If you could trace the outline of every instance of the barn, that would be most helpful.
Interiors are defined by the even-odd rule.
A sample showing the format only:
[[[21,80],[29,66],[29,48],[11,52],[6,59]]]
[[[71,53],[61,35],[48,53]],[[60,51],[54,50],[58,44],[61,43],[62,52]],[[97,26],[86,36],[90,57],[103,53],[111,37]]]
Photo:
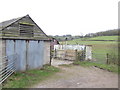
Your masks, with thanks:
[[[44,64],[49,64],[50,60],[50,40],[49,38],[42,30],[32,19],[29,15],[27,15],[25,16],[13,19],[0,23],[0,48],[1,46],[0,51],[1,52],[0,59],[0,65],[2,73],[4,73],[5,68],[9,73],[10,71],[11,70],[20,71],[24,71],[33,69],[37,69],[41,68]]]

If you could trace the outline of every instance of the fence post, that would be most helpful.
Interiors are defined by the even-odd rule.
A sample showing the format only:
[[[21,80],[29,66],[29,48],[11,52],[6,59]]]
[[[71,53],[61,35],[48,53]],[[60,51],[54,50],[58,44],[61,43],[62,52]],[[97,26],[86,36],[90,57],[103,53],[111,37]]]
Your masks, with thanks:
[[[77,50],[76,48],[75,53],[75,57],[76,61],[78,61]]]
[[[87,60],[86,51],[86,44],[85,47],[81,52],[81,61],[83,61]]]
[[[50,45],[50,67],[51,65],[53,55],[52,54],[52,49]]]
[[[107,58],[106,64],[109,64],[109,54],[107,52],[106,56],[106,60]]]

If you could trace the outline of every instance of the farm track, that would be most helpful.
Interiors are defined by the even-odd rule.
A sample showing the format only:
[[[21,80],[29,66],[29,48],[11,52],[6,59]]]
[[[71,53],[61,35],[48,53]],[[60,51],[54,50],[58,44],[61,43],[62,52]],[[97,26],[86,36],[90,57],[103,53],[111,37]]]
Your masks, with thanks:
[[[61,69],[61,71],[57,73],[43,81],[32,87],[33,88],[118,88],[118,75],[114,73],[99,69],[100,68],[92,67],[88,67],[76,66],[70,65],[72,66],[57,66],[60,64],[64,64],[62,63],[68,64],[72,63],[72,62],[56,60],[54,60],[52,64],[52,65],[56,66]]]

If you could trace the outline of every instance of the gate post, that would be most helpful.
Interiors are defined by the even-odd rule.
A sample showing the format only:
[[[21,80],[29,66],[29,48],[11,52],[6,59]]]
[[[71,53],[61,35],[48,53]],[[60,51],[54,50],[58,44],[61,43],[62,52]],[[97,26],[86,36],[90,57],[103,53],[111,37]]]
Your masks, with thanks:
[[[52,51],[52,47],[50,45],[50,67],[51,65],[53,55]]]
[[[78,60],[77,49],[75,51],[75,58],[77,62]]]
[[[109,64],[109,54],[107,52],[106,56],[106,60],[107,58],[106,64]]]

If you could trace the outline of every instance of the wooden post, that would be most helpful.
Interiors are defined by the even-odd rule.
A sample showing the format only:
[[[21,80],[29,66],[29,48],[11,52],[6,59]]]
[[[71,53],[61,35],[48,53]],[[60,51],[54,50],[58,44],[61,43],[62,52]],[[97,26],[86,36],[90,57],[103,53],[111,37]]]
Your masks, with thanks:
[[[85,44],[85,49],[81,52],[83,53],[82,56],[83,54],[82,59],[84,61],[88,59],[86,53],[87,55],[87,46]]]
[[[77,50],[76,48],[75,53],[75,57],[76,61],[78,61]]]
[[[51,67],[52,57],[52,49],[50,45],[50,65]]]
[[[67,56],[67,50],[65,48],[64,53],[64,59],[62,60],[65,60]]]
[[[109,54],[107,52],[106,57],[106,61],[107,59],[106,64],[109,64],[109,56],[108,58]]]

